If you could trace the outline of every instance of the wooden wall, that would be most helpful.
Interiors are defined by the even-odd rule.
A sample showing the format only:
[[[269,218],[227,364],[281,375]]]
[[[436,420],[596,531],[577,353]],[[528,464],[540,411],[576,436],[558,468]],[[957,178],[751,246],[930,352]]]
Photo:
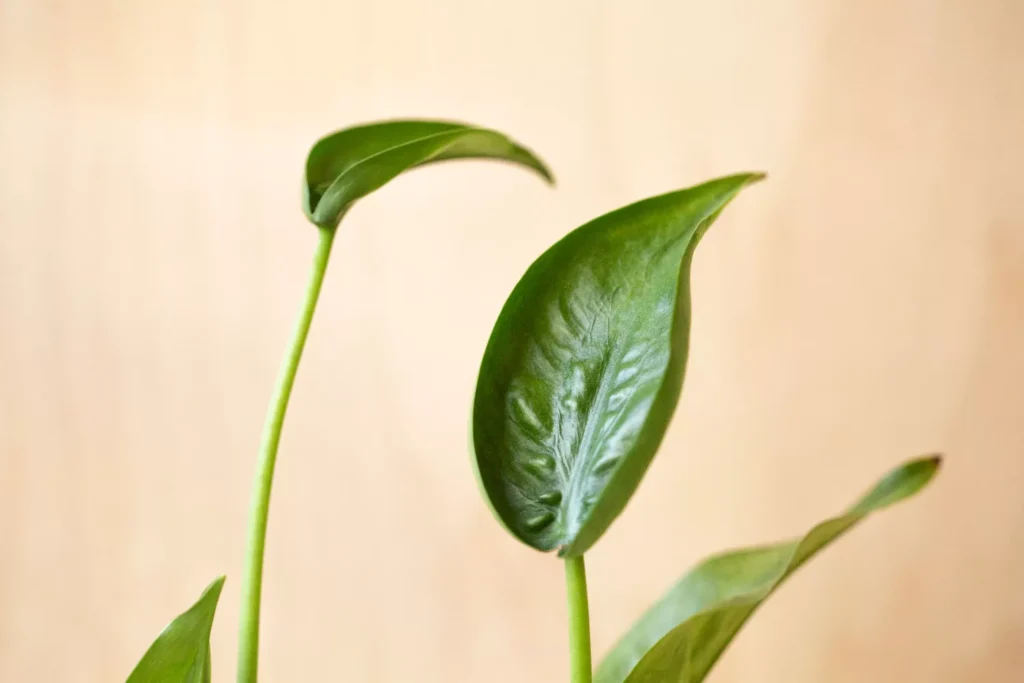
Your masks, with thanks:
[[[532,258],[575,225],[627,202],[737,170],[765,169],[772,179],[741,197],[703,243],[694,265],[695,319],[687,387],[668,440],[634,501],[590,558],[595,647],[600,651],[691,562],[723,547],[790,536],[845,505],[879,474],[904,458],[937,449],[949,454],[944,474],[927,495],[866,525],[787,586],[742,635],[713,675],[715,683],[1008,683],[1024,671],[1024,195],[1024,5],[1016,0],[697,2],[317,0],[226,2],[187,0],[0,0],[0,680],[100,683],[123,680],[155,634],[219,572],[229,576],[214,635],[215,680],[232,680],[245,509],[263,414],[316,238],[297,208],[301,165],[310,142],[327,130],[382,116],[454,117],[502,128],[546,156],[561,181],[555,192],[509,166],[464,163],[412,173],[356,208],[341,232],[284,436],[269,539],[262,680],[444,683],[558,681],[567,677],[561,566],[518,544],[495,524],[477,494],[466,451],[467,411],[481,351],[503,300]]]

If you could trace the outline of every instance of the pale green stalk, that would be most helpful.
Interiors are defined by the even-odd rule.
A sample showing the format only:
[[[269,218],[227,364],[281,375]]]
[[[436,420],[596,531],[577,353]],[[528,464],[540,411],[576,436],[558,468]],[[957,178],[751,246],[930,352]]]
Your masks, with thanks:
[[[326,271],[336,228],[319,228],[320,239],[315,254],[302,309],[291,338],[269,407],[261,442],[251,501],[248,540],[244,564],[242,585],[237,678],[238,683],[256,683],[257,679],[261,594],[265,545],[271,490],[277,454],[287,407]]]
[[[568,609],[570,660],[570,683],[592,683],[592,671],[589,608],[584,558],[580,556],[567,558],[565,562]]]

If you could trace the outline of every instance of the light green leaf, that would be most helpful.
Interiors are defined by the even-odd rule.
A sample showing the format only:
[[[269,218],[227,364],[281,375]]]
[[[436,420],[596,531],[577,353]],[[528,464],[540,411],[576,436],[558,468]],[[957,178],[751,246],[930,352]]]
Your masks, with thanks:
[[[209,683],[211,675],[211,662],[209,640],[216,607],[225,580],[223,575],[211,583],[193,606],[179,616],[164,629],[147,651],[128,678],[126,683]]]
[[[563,556],[581,555],[604,533],[634,492],[660,444],[680,395],[687,355],[690,318],[690,265],[697,243],[722,209],[747,185],[760,179],[761,174],[741,174],[714,180],[699,186],[645,200],[600,217],[567,235],[532,264],[513,291],[496,322],[481,364],[473,408],[472,435],[476,470],[485,495],[499,520],[519,539],[538,550],[558,549]]]
[[[598,668],[594,683],[697,683],[703,681],[726,647],[758,607],[784,580],[804,563],[871,513],[914,495],[928,484],[940,467],[940,457],[932,456],[911,461],[892,471],[846,513],[817,525],[803,538],[778,544],[732,551],[707,559],[683,577],[662,599],[652,606],[613,648]]]
[[[377,189],[404,171],[433,162],[463,158],[492,158],[516,163],[532,169],[550,182],[554,180],[544,163],[529,150],[498,132],[462,123],[438,121],[396,120],[353,127],[333,133],[316,142],[308,155],[303,186],[303,209],[310,221],[321,227],[334,229],[353,202]]]

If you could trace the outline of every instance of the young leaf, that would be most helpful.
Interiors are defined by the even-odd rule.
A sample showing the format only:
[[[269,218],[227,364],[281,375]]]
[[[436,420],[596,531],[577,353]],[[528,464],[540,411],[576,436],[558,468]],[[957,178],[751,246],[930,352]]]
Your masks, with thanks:
[[[531,265],[508,299],[494,327],[483,358],[474,399],[472,429],[475,466],[484,492],[497,517],[518,539],[539,550],[559,549],[561,556],[581,555],[602,535],[633,494],[662,440],[680,393],[687,355],[690,314],[689,270],[695,247],[718,214],[745,186],[762,178],[761,174],[743,174],[717,179],[696,187],[644,200],[596,219],[565,236]]]
[[[399,120],[358,126],[336,132],[316,141],[308,156],[303,187],[303,209],[310,221],[320,227],[334,228],[354,201],[377,189],[404,171],[428,163],[461,158],[494,158],[519,164],[534,170],[550,183],[554,180],[544,163],[529,150],[496,131],[456,122]]]
[[[800,539],[768,546],[731,551],[708,559],[689,572],[658,602],[648,610],[602,661],[594,678],[595,683],[700,683],[741,628],[758,607],[791,574],[812,557],[871,513],[914,495],[930,481],[939,469],[940,457],[934,456],[911,461],[892,471],[845,514],[819,524]]]
[[[204,591],[196,603],[167,626],[150,647],[129,676],[126,683],[209,683],[211,675],[211,662],[209,640],[215,611],[224,581],[223,575],[212,582]]]

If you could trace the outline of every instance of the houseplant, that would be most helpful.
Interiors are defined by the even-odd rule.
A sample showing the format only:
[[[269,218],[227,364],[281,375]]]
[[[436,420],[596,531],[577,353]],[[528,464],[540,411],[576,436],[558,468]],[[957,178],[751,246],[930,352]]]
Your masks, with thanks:
[[[512,535],[538,551],[555,551],[564,560],[568,601],[571,683],[697,683],[703,680],[733,637],[762,602],[798,567],[869,514],[915,494],[931,480],[941,463],[937,455],[912,460],[890,472],[845,512],[814,527],[802,538],[771,545],[732,551],[707,559],[681,578],[616,644],[592,674],[585,555],[624,508],[657,451],[679,397],[686,365],[691,312],[689,272],[696,245],[727,204],[744,188],[763,177],[749,173],[716,179],[698,186],[641,201],[598,218],[568,234],[534,262],[511,293],[493,329],[481,366],[473,406],[472,435],[475,468],[484,494],[495,515]]]
[[[277,453],[288,403],[316,307],[337,228],[354,203],[409,169],[447,160],[472,158],[504,160],[532,170],[551,183],[553,179],[545,164],[529,150],[497,131],[457,122],[418,120],[400,120],[372,123],[341,130],[321,138],[312,147],[307,158],[302,189],[302,208],[308,220],[317,228],[319,236],[303,304],[281,368],[265,422],[253,488],[243,580],[239,634],[238,683],[255,683],[257,675],[263,561],[271,491]],[[193,606],[170,623],[155,640],[129,676],[128,683],[199,683],[211,680],[209,637],[216,607],[224,582],[223,575],[212,582]]]
[[[595,671],[592,665],[584,556],[624,508],[657,451],[679,398],[686,364],[691,313],[689,272],[696,245],[727,204],[744,188],[762,178],[750,173],[720,178],[694,187],[641,201],[601,217],[568,234],[533,263],[509,297],[495,325],[482,360],[472,408],[471,435],[473,462],[482,490],[496,518],[519,540],[539,551],[555,551],[564,560],[569,611],[570,683],[697,683],[703,680],[733,637],[762,602],[798,567],[871,513],[915,494],[931,480],[940,465],[938,456],[918,457],[893,470],[843,513],[817,525],[799,539],[715,555],[686,574],[615,645]],[[495,132],[457,124],[409,121],[369,125],[330,135],[315,145],[307,162],[304,209],[321,234],[308,294],[269,414],[254,493],[239,646],[239,683],[254,683],[256,674],[262,557],[273,468],[286,406],[338,223],[353,202],[409,168],[449,158],[490,157],[519,163],[551,180],[545,166],[527,150]],[[158,637],[129,678],[129,682],[196,683],[210,680],[209,634],[223,581],[220,577]]]

